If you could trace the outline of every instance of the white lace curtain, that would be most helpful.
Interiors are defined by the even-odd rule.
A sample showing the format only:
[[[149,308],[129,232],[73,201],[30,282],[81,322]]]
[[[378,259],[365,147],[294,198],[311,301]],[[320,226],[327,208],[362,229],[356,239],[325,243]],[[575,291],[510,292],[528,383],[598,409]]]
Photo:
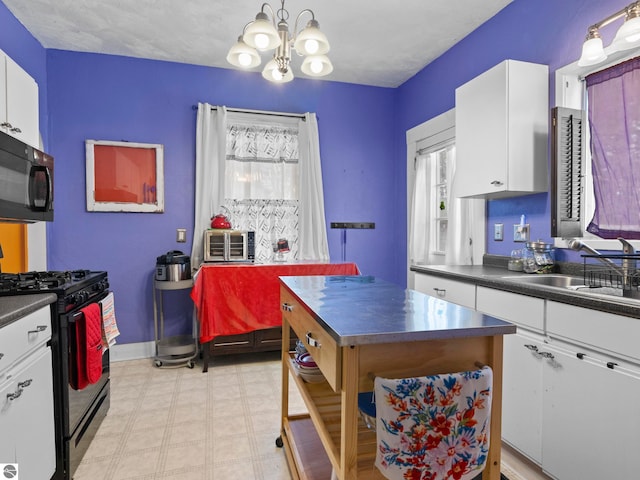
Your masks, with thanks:
[[[296,124],[290,126],[229,124],[227,128],[225,178],[225,199],[240,200],[298,200],[299,166],[299,149],[297,119]]]
[[[278,117],[255,114],[228,112],[226,108],[200,103],[198,107],[196,139],[196,171],[195,230],[191,255],[192,265],[197,266],[202,262],[202,234],[210,225],[210,218],[217,213],[228,213],[234,228],[256,230],[256,261],[268,262],[272,255],[271,245],[280,238],[287,238],[291,249],[290,257],[302,260],[329,261],[323,194],[317,122],[315,114],[307,113],[304,118]]]

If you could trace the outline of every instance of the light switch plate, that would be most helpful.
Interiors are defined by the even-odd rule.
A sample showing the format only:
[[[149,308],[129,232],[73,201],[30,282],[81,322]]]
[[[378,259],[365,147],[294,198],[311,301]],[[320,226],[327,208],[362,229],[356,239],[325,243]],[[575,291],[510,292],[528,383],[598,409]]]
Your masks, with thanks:
[[[513,231],[513,238],[514,242],[529,242],[529,224],[523,224],[525,225],[515,224]]]
[[[503,241],[504,237],[504,225],[501,223],[498,223],[494,224],[494,240],[497,241]]]
[[[180,228],[178,228],[176,232],[176,242],[181,243],[185,243],[186,241],[186,229]]]

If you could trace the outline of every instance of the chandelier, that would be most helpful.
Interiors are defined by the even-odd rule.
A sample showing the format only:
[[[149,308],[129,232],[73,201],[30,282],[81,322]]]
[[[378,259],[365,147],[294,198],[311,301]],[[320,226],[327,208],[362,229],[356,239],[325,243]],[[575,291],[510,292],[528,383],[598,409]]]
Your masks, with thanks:
[[[285,1],[281,0],[281,6],[276,15],[268,3],[263,4],[260,11],[256,16],[255,20],[245,25],[242,34],[231,48],[226,57],[228,62],[239,68],[250,69],[260,65],[261,59],[258,51],[263,52],[274,50],[273,57],[265,66],[261,74],[267,80],[278,83],[285,83],[291,81],[294,77],[290,63],[292,50],[304,58],[300,69],[307,75],[314,77],[319,77],[327,75],[333,71],[333,67],[329,59],[326,55],[330,48],[327,38],[319,29],[319,24],[315,18],[313,11],[309,9],[302,10],[296,18],[292,36],[288,25],[289,13],[284,6]],[[303,29],[298,33],[298,23],[303,14],[310,14],[311,18]],[[265,8],[269,11],[271,16],[266,13]]]
[[[582,53],[578,63],[579,66],[588,66],[597,64],[605,60],[607,57],[600,34],[600,29],[623,17],[625,18],[624,22],[617,32],[611,45],[608,49],[609,53],[626,50],[640,46],[640,1],[636,1],[626,7],[595,24],[589,27],[587,36],[582,48]]]

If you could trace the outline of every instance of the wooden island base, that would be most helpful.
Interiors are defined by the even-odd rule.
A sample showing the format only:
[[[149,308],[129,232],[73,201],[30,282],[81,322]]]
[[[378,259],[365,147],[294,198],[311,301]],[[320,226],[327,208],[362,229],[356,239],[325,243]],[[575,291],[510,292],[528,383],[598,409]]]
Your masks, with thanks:
[[[280,293],[283,306],[283,345],[289,345],[289,325],[298,337],[307,340],[307,348],[327,379],[320,383],[306,383],[297,374],[291,351],[282,348],[282,414],[281,437],[292,476],[296,479],[330,479],[332,468],[340,480],[368,479],[385,480],[374,464],[376,451],[376,432],[365,426],[358,413],[357,398],[359,392],[374,390],[372,376],[395,378],[420,376],[477,369],[477,362],[492,367],[494,376],[490,430],[491,440],[487,463],[482,476],[483,480],[500,480],[501,401],[502,389],[502,335],[516,330],[512,325],[473,312],[472,326],[481,317],[481,322],[488,322],[485,327],[472,327],[464,331],[452,329],[448,338],[442,338],[442,329],[430,339],[411,341],[392,335],[388,335],[389,342],[352,344],[340,345],[340,340],[335,340],[327,317],[314,310],[314,306],[303,303],[305,297],[287,288],[288,278]],[[308,415],[288,415],[289,385],[290,377],[294,381],[309,411]],[[331,303],[326,294],[322,299],[324,306]],[[370,337],[357,337],[365,341]]]

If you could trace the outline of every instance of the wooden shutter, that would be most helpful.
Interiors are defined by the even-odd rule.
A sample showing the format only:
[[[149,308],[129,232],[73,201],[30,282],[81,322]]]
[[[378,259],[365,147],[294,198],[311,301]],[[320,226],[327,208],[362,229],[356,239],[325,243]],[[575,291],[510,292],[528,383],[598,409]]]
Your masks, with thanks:
[[[582,198],[584,187],[584,162],[582,138],[583,134],[583,110],[555,107],[552,111],[552,150],[551,173],[551,237],[582,237],[583,228],[582,223],[584,203]]]

